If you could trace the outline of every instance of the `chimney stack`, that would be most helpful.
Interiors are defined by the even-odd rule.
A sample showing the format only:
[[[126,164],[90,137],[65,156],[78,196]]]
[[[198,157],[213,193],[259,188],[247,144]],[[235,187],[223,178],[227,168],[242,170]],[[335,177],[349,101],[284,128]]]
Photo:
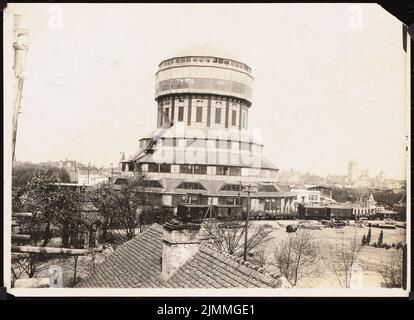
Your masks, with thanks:
[[[163,224],[164,233],[163,240],[161,269],[161,276],[164,278],[168,278],[178,269],[188,261],[198,250],[200,242],[199,233],[201,225],[201,220],[199,214],[194,214],[194,208],[185,206],[179,206],[187,213],[183,215],[178,214],[176,219],[174,219],[169,222]]]

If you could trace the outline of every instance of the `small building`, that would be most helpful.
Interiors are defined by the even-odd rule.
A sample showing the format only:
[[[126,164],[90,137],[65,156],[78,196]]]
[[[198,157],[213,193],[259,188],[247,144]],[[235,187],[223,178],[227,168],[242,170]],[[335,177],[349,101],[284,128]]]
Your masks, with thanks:
[[[379,212],[385,209],[383,206],[378,206],[376,201],[371,193],[368,199],[364,198],[362,198],[353,204],[352,203],[353,212],[354,216],[358,218],[359,217],[373,217]]]
[[[295,199],[293,202],[295,210],[296,212],[298,209],[298,204],[305,205],[319,205],[321,202],[321,192],[317,190],[310,190],[306,188],[293,188],[289,191],[295,195]]]

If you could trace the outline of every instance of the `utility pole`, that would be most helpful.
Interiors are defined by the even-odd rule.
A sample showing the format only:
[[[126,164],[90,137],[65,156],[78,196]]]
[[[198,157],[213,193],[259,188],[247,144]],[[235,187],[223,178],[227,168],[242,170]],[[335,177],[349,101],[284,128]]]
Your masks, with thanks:
[[[238,205],[240,206],[239,211],[239,215],[240,215],[242,210],[241,207],[241,196],[242,186],[241,181],[239,181],[238,200]]]
[[[247,208],[245,224],[245,228],[244,233],[245,231],[244,251],[244,260],[247,261],[248,237],[248,231],[249,217],[251,209],[251,193],[253,192],[257,192],[257,185],[253,184],[248,184],[245,190],[242,191],[247,191],[247,196],[248,194],[247,201]]]
[[[247,188],[248,197],[247,208],[245,226],[245,233],[244,250],[244,260],[247,261],[247,250],[248,232],[248,228],[250,209],[250,186],[249,184]]]
[[[24,68],[28,49],[29,49],[27,38],[30,34],[27,29],[22,28],[21,24],[21,20],[22,16],[19,14],[14,14],[14,38],[13,42],[14,52],[14,67],[13,65],[14,73],[14,97],[13,116],[13,120],[12,127],[13,125],[12,138],[12,160],[15,164],[15,149],[17,134],[18,117],[20,112],[22,94],[24,78]]]

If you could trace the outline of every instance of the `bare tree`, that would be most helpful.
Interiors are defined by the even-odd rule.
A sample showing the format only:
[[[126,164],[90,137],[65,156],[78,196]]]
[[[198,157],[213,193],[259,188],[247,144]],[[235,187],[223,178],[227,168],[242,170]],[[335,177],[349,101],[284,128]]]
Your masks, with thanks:
[[[308,230],[302,229],[297,231],[294,235],[291,234],[287,240],[281,242],[275,250],[275,263],[283,276],[284,276],[295,285],[296,285],[303,268],[316,262],[318,255],[318,248],[313,240],[313,233]]]
[[[336,239],[335,244],[330,247],[328,259],[330,263],[330,266],[338,281],[341,287],[349,288],[350,284],[351,273],[351,269],[353,265],[357,259],[359,253],[362,247],[357,237],[357,232],[355,230],[354,236],[350,240],[346,240],[344,235],[342,232],[341,236]]]
[[[236,221],[229,221],[225,222],[210,222],[205,224],[204,228],[211,243],[219,250],[224,251],[232,255],[242,256],[244,249],[244,238],[245,226],[244,226]],[[269,225],[265,224],[257,227],[252,232],[249,228],[249,235],[247,242],[247,252],[248,254],[252,252],[257,248],[268,242],[271,238],[270,234],[273,228]],[[248,226],[250,228],[254,224],[250,222]]]
[[[393,252],[388,258],[382,265],[379,271],[382,276],[384,280],[383,286],[390,288],[401,288],[403,281],[403,259],[402,254],[398,252]]]
[[[25,274],[27,277],[32,278],[38,273],[49,268],[48,264],[47,264],[50,259],[50,257],[46,255],[42,254],[20,254],[12,257],[12,265],[11,267],[13,279],[16,280],[20,278]]]
[[[266,254],[265,245],[260,245],[253,251],[252,263],[261,267],[261,268],[268,269],[270,266],[268,259],[267,260]]]

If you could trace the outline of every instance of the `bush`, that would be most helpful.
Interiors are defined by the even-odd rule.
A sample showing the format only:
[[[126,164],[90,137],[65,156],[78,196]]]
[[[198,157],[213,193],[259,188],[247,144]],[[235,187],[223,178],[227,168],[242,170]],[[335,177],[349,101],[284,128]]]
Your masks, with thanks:
[[[364,234],[361,241],[361,245],[366,245],[366,238]]]
[[[371,240],[371,229],[370,227],[367,235],[366,238],[366,244],[369,245]]]
[[[380,246],[380,248],[383,243],[383,231],[382,229],[379,235],[378,242],[378,246]]]
[[[402,288],[403,275],[402,254],[395,252],[385,261],[383,261],[381,269],[379,271],[382,276],[384,281],[382,285],[388,288]]]

